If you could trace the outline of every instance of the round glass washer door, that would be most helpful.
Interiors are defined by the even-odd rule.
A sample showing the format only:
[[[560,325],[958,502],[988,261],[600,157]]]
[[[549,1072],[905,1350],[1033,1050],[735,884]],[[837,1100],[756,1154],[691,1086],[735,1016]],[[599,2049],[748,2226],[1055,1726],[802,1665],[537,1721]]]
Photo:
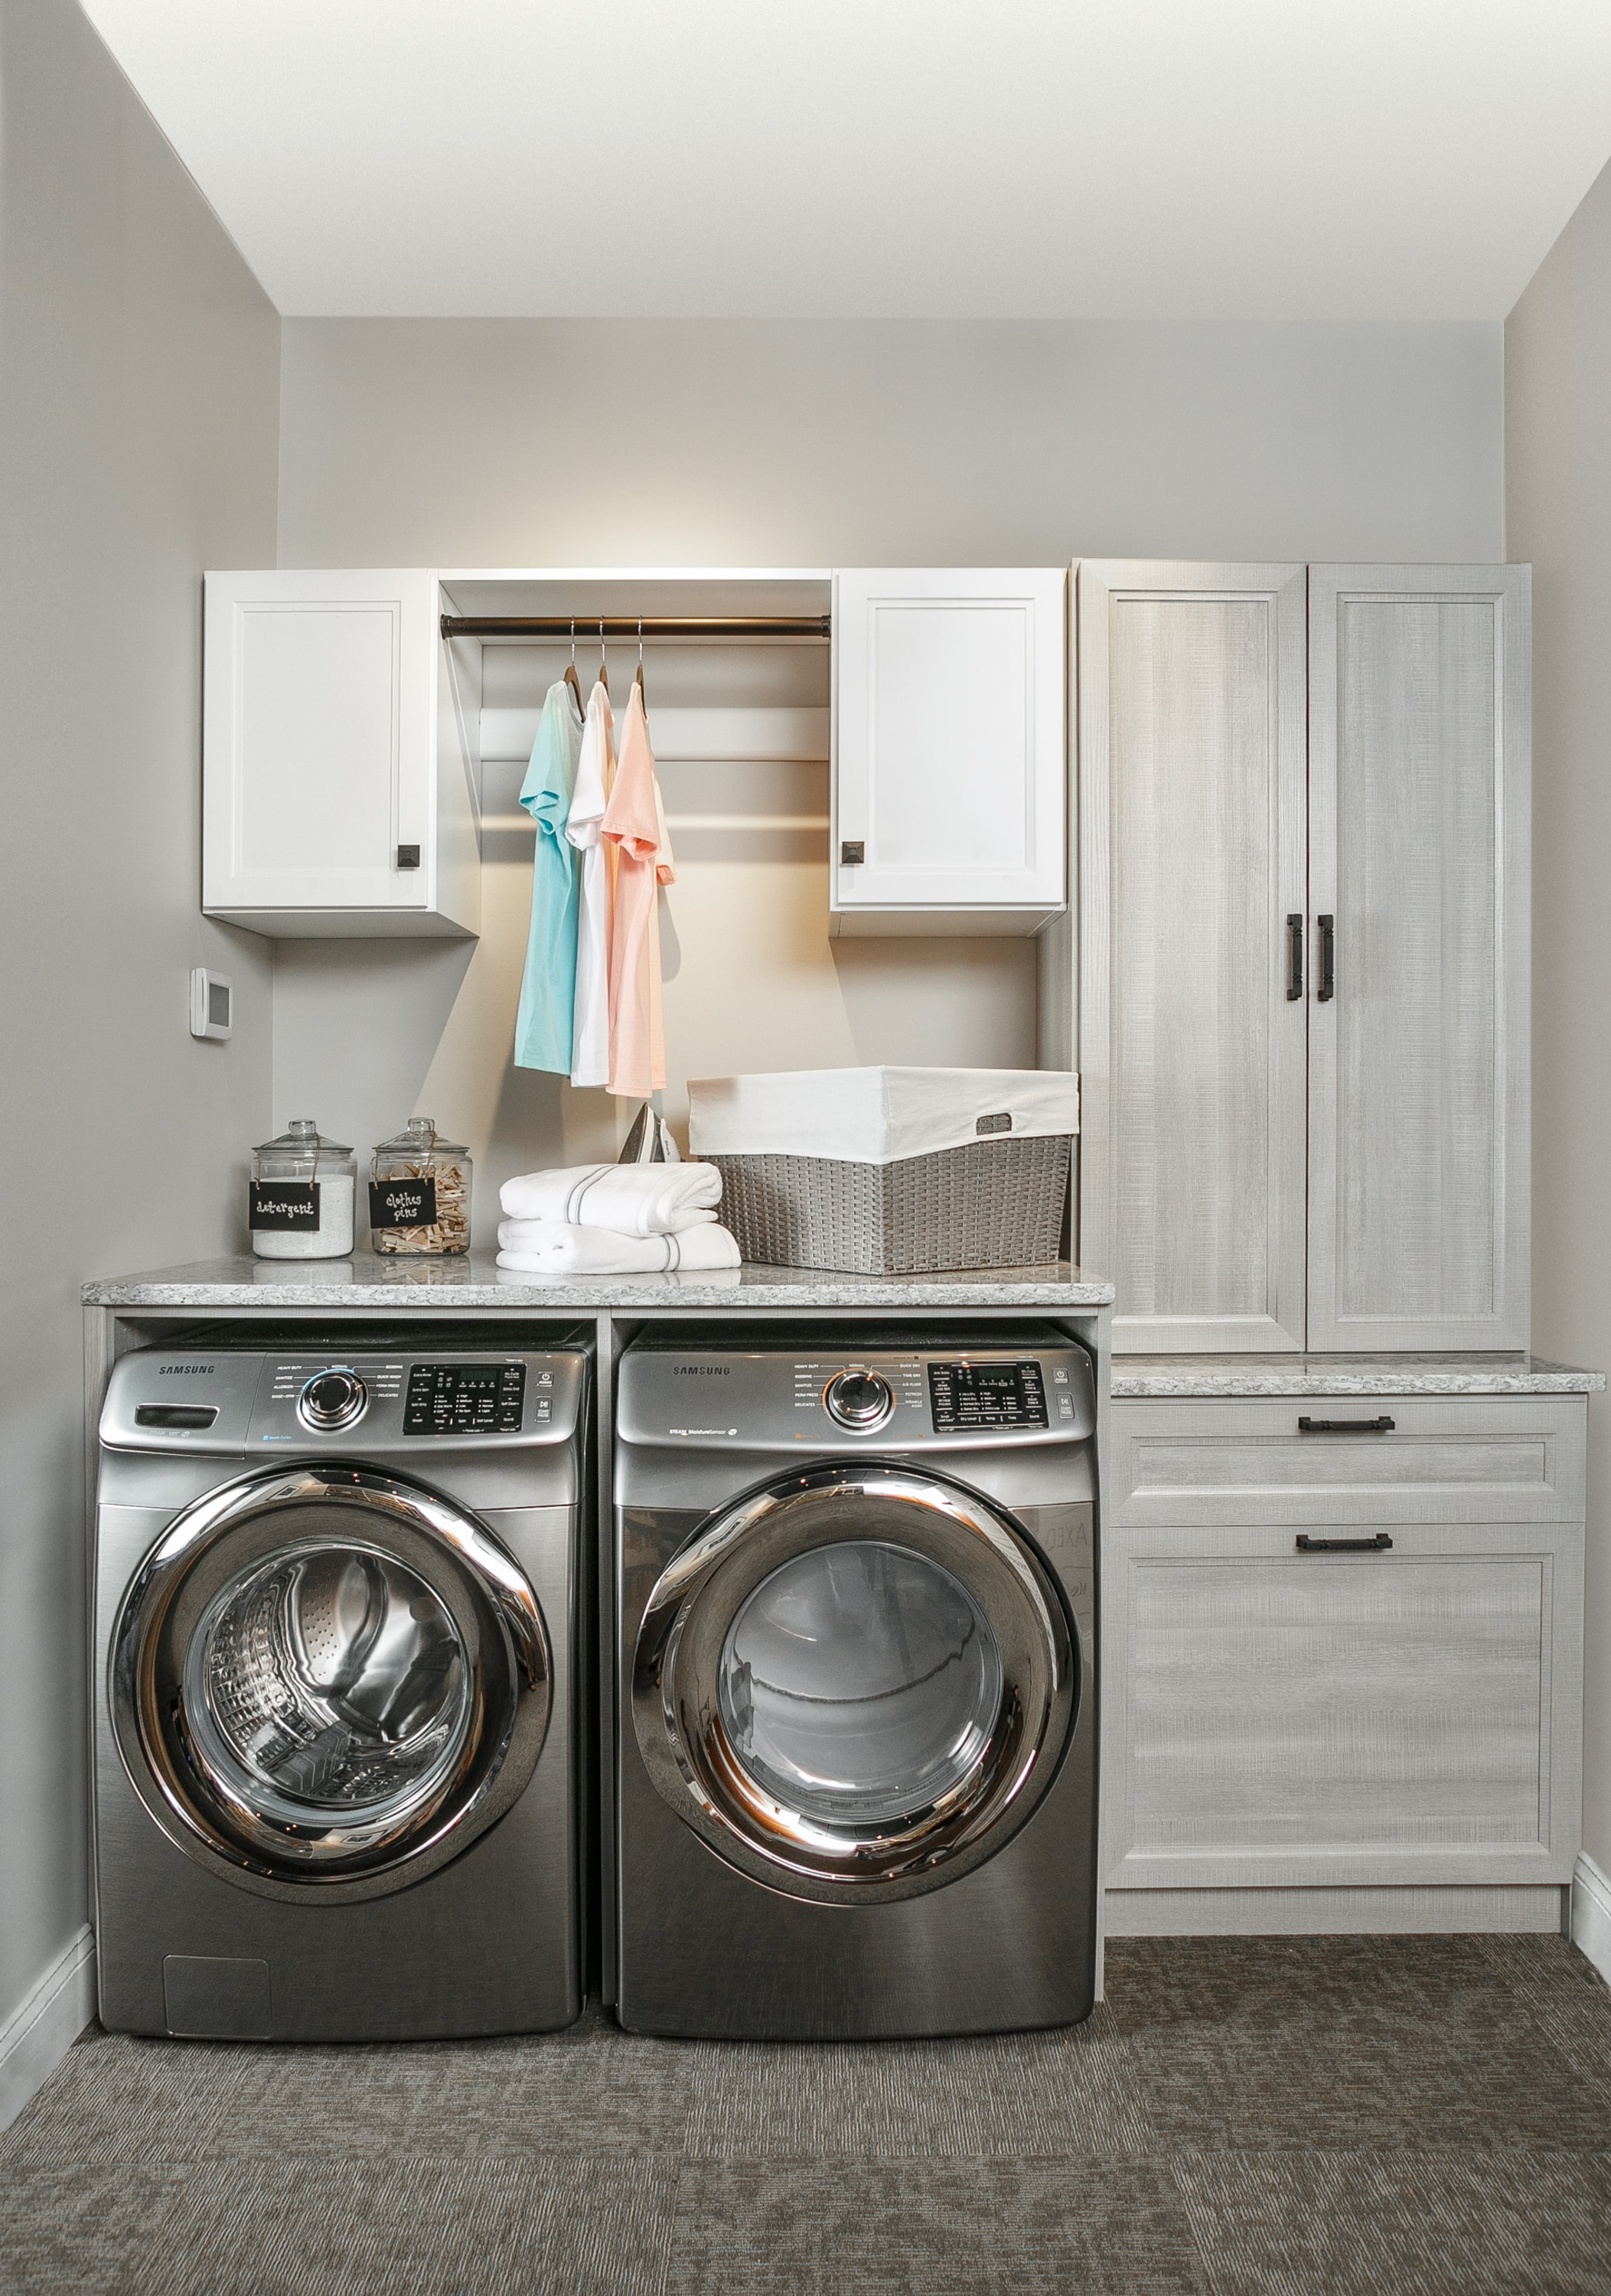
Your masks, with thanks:
[[[371,1471],[323,1464],[236,1483],[185,1511],[152,1551],[126,1598],[113,1638],[111,1690],[113,1721],[126,1767],[151,1812],[187,1853],[267,1895],[372,1897],[411,1882],[460,1851],[506,1809],[530,1777],[547,1730],[551,1669],[544,1625],[531,1587],[492,1533],[436,1493]]]
[[[1051,1780],[1073,1723],[1077,1669],[1064,1604],[1023,1533],[974,1494],[925,1474],[846,1465],[811,1472],[747,1499],[698,1533],[654,1587],[638,1641],[633,1683],[634,1728],[650,1775],[664,1800],[727,1861],[778,1890],[826,1902],[916,1895],[958,1877],[1002,1848],[1028,1819]]]

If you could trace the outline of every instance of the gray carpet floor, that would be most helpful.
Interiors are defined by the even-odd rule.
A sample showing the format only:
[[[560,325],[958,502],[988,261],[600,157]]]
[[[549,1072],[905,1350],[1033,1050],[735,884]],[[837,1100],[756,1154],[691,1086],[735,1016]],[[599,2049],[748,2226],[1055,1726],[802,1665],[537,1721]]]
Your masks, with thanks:
[[[978,2041],[829,2047],[673,2044],[624,2037],[595,2011],[564,2036],[472,2044],[300,2049],[127,2040],[91,2030],[0,2142],[0,2282],[7,2290],[159,2292],[169,2296],[1016,2296],[1016,2292],[1163,2292],[1205,2296],[1611,2291],[1611,1992],[1562,1939],[1457,1938],[1129,1941],[1110,1947],[1107,2000],[1087,2026],[1065,2033]]]

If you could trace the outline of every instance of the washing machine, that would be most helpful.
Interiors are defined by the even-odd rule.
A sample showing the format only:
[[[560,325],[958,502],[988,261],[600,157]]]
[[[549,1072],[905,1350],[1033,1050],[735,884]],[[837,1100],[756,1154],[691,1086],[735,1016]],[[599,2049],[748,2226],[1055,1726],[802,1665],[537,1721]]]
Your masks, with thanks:
[[[614,1738],[614,1982],[620,2022],[638,2033],[764,2039],[911,2037],[1029,2029],[1078,2021],[1093,2005],[1097,1898],[1096,1410],[1091,1358],[1066,1336],[1033,1327],[970,1334],[763,1331],[744,1342],[708,1328],[640,1338],[621,1358],[614,1464],[620,1640]]]
[[[571,2023],[582,2005],[583,1846],[577,1711],[587,1573],[588,1357],[585,1345],[488,1332],[256,1331],[251,1326],[126,1355],[114,1366],[102,1413],[94,1611],[95,1879],[101,2021],[111,2030],[143,2034],[316,2041],[430,2038],[540,2030]]]

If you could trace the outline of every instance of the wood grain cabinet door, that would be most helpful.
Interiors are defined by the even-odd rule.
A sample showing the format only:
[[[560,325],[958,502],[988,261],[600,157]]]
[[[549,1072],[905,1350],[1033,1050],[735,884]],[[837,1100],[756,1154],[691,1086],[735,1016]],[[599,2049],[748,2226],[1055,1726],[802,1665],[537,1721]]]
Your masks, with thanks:
[[[1579,1839],[1582,1530],[1576,1523],[1398,1523],[1379,1551],[1300,1550],[1291,1528],[1134,1529],[1111,1533],[1105,1567],[1105,1882],[1114,1889],[1558,1883],[1570,1879]],[[1346,1518],[1302,1535],[1356,1540],[1367,1535]]]
[[[1304,1347],[1304,1004],[1297,973],[1303,954],[1305,797],[1305,570],[1303,566],[1081,562],[1079,568],[1081,1129],[1079,1259],[1116,1282],[1115,1351],[1287,1350]]]
[[[1528,1343],[1529,569],[1523,567],[1312,567],[1310,571],[1310,1349],[1525,1349]]]

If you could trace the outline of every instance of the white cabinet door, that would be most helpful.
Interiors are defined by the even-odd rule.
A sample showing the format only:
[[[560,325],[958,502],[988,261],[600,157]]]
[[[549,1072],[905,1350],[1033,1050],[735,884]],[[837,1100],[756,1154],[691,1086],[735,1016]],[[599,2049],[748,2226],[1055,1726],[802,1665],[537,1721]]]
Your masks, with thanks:
[[[836,930],[1033,931],[1064,905],[1066,570],[856,570],[835,573],[834,605],[834,750],[832,900]]]
[[[204,908],[268,933],[449,932],[475,930],[476,915],[464,914],[472,888],[459,849],[473,800],[463,756],[448,759],[439,791],[437,582],[427,571],[411,570],[210,572],[206,587],[204,743]]]
[[[1582,1533],[1577,1523],[1397,1523],[1385,1532],[1364,1531],[1344,1513],[1331,1525],[1110,1531],[1105,1562],[1105,1882],[1112,1890],[1212,1890],[1565,1882],[1579,1843]],[[1300,1550],[1298,1539],[1390,1538],[1384,1551]]]
[[[1305,897],[1305,594],[1303,566],[1082,562],[1078,570],[1080,658],[1081,1026],[1078,1062],[1083,1084],[1079,1259],[1115,1281],[1114,1351],[1286,1350],[1304,1346],[1304,1006],[1298,980]]]
[[[1524,567],[1314,567],[1311,570],[1311,909],[1309,1345],[1312,1349],[1525,1349],[1528,1343],[1529,570]]]

